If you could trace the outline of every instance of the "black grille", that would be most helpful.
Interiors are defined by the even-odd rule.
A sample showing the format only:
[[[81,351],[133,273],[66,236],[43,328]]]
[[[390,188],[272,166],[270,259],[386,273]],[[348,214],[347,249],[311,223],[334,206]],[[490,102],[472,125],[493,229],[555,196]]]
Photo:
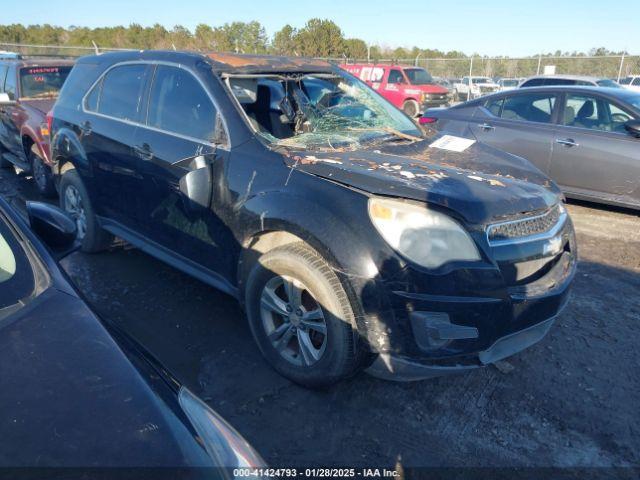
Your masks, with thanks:
[[[558,222],[561,216],[561,209],[560,205],[556,205],[542,215],[524,218],[517,220],[496,224],[489,226],[488,233],[489,242],[512,240],[546,233],[552,229]]]

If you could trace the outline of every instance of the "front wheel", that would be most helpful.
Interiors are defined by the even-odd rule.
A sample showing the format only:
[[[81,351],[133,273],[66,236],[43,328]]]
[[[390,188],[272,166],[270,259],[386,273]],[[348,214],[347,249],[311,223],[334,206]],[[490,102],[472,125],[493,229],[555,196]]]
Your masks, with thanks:
[[[340,281],[328,263],[311,247],[303,243],[296,243],[277,248],[262,255],[249,275],[245,292],[245,301],[248,319],[253,336],[264,357],[279,373],[296,383],[313,388],[329,386],[361,370],[365,354],[358,343],[352,306]]]
[[[78,240],[81,240],[81,249],[83,252],[92,253],[101,251],[107,248],[113,239],[113,236],[101,228],[99,225],[85,187],[76,170],[72,169],[64,173],[60,181],[60,207],[72,217],[76,221]]]
[[[419,113],[419,107],[418,103],[414,100],[408,100],[404,102],[403,106],[403,110],[406,115],[412,118],[416,118]]]
[[[56,192],[53,177],[51,170],[37,154],[32,151],[29,152],[31,167],[32,165],[32,173],[38,192],[45,197],[53,197]]]

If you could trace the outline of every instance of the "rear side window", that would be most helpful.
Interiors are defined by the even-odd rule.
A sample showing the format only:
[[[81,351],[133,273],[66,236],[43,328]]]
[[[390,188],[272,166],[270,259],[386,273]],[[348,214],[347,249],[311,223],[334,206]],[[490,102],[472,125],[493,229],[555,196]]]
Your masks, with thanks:
[[[184,69],[170,66],[161,65],[157,68],[151,88],[147,118],[147,124],[152,127],[202,140],[213,141],[216,124],[216,110],[209,96],[202,86],[191,73]]]
[[[102,114],[121,119],[135,121],[139,119],[141,110],[142,96],[145,85],[147,65],[143,64],[136,64],[134,65],[124,65],[113,68],[106,74],[101,83],[101,93],[97,102],[97,111]],[[88,97],[92,96],[93,92]]]
[[[640,77],[637,77],[632,81],[632,85],[635,86],[640,86]]]
[[[505,99],[502,109],[501,117],[506,119],[513,120],[528,121],[540,123],[550,123],[553,110],[556,100],[556,96],[552,94],[532,94],[514,95]]]
[[[486,102],[485,107],[486,109],[490,111],[492,115],[498,117],[501,115],[502,107],[504,101],[503,97],[498,99],[491,99]]]
[[[85,109],[95,112],[98,111],[99,101],[102,85],[102,81],[100,81],[90,92],[85,99],[84,103]]]
[[[540,78],[535,78],[525,82],[520,86],[523,87],[531,87],[542,86],[544,83],[544,79]]]

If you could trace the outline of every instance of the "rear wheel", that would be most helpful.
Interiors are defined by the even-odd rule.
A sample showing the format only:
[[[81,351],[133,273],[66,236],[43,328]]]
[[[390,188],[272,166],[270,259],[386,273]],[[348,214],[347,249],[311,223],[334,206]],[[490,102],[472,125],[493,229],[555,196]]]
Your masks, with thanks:
[[[301,242],[280,247],[268,252],[261,257],[249,275],[245,293],[245,300],[248,319],[255,340],[264,357],[282,375],[299,384],[313,388],[324,387],[335,383],[359,371],[365,357],[357,348],[357,334],[354,329],[354,313],[346,293],[336,274],[322,257],[309,246]]]
[[[419,107],[418,103],[414,100],[408,100],[404,102],[403,106],[403,110],[405,114],[412,118],[416,118],[419,113]]]
[[[40,194],[46,197],[53,197],[56,192],[52,173],[50,167],[46,165],[42,159],[34,152],[30,151],[29,153],[32,170],[33,179]]]
[[[78,238],[81,242],[81,250],[88,253],[92,253],[101,251],[107,248],[113,240],[113,236],[109,233],[102,229],[99,225],[86,190],[76,170],[72,169],[64,173],[60,182],[60,206],[66,212],[75,220],[78,232]]]

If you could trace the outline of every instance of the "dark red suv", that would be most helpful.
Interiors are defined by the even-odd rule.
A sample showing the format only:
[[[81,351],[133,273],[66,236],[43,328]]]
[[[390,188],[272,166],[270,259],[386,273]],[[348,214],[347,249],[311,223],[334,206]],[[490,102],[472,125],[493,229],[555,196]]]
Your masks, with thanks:
[[[73,60],[46,60],[24,59],[12,60],[0,60],[0,167],[7,167],[13,164],[19,170],[31,172],[39,191],[45,195],[53,195],[55,191],[51,173],[49,153],[49,127],[46,120],[46,115],[53,107],[62,86],[73,66]]]

